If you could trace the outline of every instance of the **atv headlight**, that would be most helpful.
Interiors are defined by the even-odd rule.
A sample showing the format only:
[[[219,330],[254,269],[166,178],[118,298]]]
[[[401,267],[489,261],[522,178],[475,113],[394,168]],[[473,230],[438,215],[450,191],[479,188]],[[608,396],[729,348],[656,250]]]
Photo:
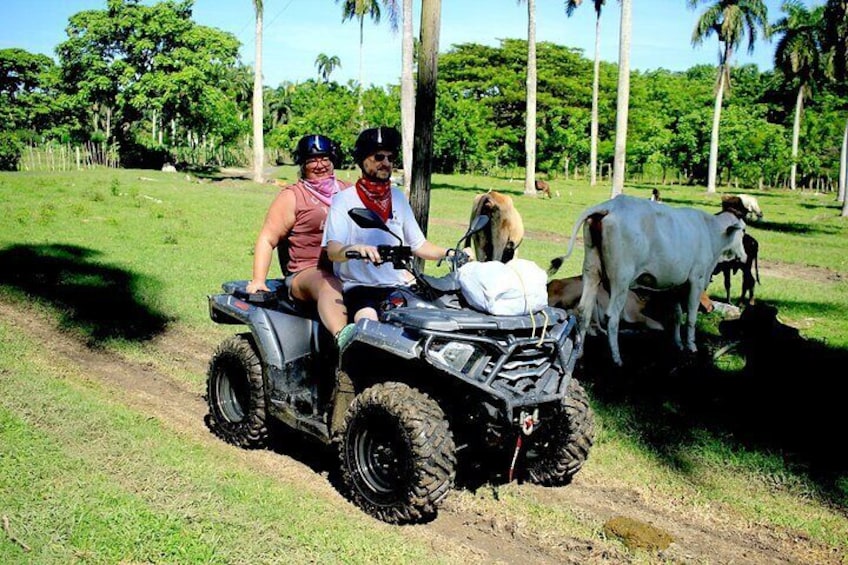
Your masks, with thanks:
[[[457,342],[445,342],[430,348],[429,352],[429,356],[434,363],[445,367],[454,371],[463,373],[467,372],[466,367],[470,369],[469,365],[474,365],[472,361],[480,357],[481,353],[478,349],[469,343]]]

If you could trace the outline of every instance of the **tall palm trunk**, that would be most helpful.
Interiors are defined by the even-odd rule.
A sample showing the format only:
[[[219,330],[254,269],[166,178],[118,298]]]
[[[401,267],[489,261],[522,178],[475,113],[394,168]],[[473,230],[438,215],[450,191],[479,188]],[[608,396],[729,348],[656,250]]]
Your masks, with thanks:
[[[626,148],[628,121],[630,85],[629,57],[631,26],[631,0],[621,0],[621,14],[619,48],[619,74],[618,78],[616,132],[612,192],[613,197],[623,193],[626,159]]]
[[[526,119],[525,142],[525,161],[526,161],[524,194],[535,195],[536,138],[536,92],[537,80],[536,57],[536,39],[535,0],[527,0],[528,12],[528,50],[526,84]]]
[[[414,63],[413,15],[412,0],[403,0],[402,72],[401,77],[401,104],[403,168],[404,172],[404,189],[408,197],[412,184],[414,131],[415,121],[415,88],[412,74]]]
[[[263,0],[254,0],[254,4],[256,15],[255,44],[255,61],[252,106],[253,114],[252,126],[253,130],[253,180],[260,183],[264,182],[264,147],[263,124],[263,109],[264,111],[262,76],[262,43],[263,21]]]
[[[723,99],[725,79],[725,73],[724,66],[720,66],[719,75],[719,80],[714,107],[713,122],[712,127],[708,171],[708,180],[707,193],[716,193],[717,159],[718,159],[719,129]]]
[[[708,169],[708,174],[707,193],[716,193],[720,121],[725,88],[729,87],[730,60],[732,49],[729,43],[726,43],[719,67],[718,83],[714,108],[713,122],[711,135],[710,150]]]
[[[797,163],[800,127],[800,122],[803,108],[804,98],[804,87],[803,83],[799,88],[796,100],[795,116],[794,117],[792,141],[790,181],[790,188],[794,191],[796,188]]]
[[[358,114],[360,122],[360,129],[364,127],[363,86],[363,70],[364,48],[364,16],[360,18],[359,51],[359,76],[358,99]]]
[[[595,186],[597,182],[598,126],[598,109],[599,87],[600,47],[600,14],[598,13],[596,17],[593,84],[592,103],[590,131],[590,185]]]
[[[839,190],[839,200],[843,203],[841,217],[848,217],[848,188],[846,188],[846,168],[848,168],[848,120],[846,120],[846,125],[844,131],[842,148],[840,160],[840,168],[839,179],[840,183]]]
[[[417,221],[426,236],[428,228],[430,191],[432,167],[433,133],[434,129],[438,64],[438,51],[440,28],[441,0],[422,0],[421,9],[420,38],[420,52],[418,66],[418,77],[415,110],[414,161],[413,181],[410,191],[410,203]]]

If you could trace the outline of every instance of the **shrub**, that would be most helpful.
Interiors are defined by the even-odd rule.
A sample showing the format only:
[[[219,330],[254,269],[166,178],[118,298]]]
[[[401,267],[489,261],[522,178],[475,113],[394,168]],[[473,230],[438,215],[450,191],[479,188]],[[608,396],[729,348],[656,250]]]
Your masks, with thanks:
[[[16,135],[10,132],[0,132],[0,170],[7,171],[17,171],[23,150],[23,145]]]

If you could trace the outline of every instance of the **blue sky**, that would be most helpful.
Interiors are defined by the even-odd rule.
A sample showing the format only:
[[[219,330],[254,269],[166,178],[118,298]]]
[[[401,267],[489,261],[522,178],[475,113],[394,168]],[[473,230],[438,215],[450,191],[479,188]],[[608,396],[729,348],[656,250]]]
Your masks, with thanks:
[[[331,77],[342,83],[359,78],[359,31],[357,21],[341,22],[341,7],[335,0],[265,0],[265,23],[263,57],[265,84],[274,87],[287,80],[294,82],[317,77],[315,58],[322,53],[340,58],[342,66]],[[646,70],[658,69],[684,70],[698,64],[716,64],[718,48],[714,37],[696,48],[691,45],[691,32],[704,4],[694,10],[688,9],[686,0],[633,0],[631,69]],[[84,10],[106,8],[106,0],[3,0],[0,24],[0,48],[16,47],[53,56],[55,47],[67,37],[64,30],[71,15]],[[442,0],[440,51],[445,52],[453,44],[472,42],[496,46],[501,38],[525,38],[527,33],[527,8],[515,0]],[[581,49],[589,59],[594,55],[594,13],[591,0],[585,0],[570,19],[566,17],[563,0],[536,0],[538,41],[547,41]],[[231,32],[242,42],[241,61],[252,65],[254,58],[254,18],[251,0],[195,0],[194,19],[197,23]],[[363,81],[379,85],[400,82],[400,32],[393,34],[385,20],[378,25],[365,20]],[[601,59],[615,63],[618,58],[619,4],[614,0],[608,0],[601,17]],[[761,40],[756,44],[754,55],[750,56],[743,50],[734,57],[735,64],[754,63],[762,70],[772,68],[773,44]],[[772,23],[781,17],[780,0],[765,0]],[[414,17],[419,18],[420,6],[415,0]],[[805,0],[808,6],[815,2]]]

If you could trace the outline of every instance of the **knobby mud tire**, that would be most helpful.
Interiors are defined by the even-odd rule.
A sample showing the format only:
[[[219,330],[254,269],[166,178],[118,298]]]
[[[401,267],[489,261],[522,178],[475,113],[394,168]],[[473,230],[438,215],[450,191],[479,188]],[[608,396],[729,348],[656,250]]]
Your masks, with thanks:
[[[546,486],[562,486],[570,483],[574,475],[580,470],[587,459],[593,443],[594,433],[594,416],[590,406],[586,392],[577,380],[572,377],[567,390],[567,395],[556,414],[548,420],[544,428],[537,430],[538,436],[533,436],[525,458],[527,479],[533,483]]]
[[[229,338],[218,346],[209,364],[207,375],[207,399],[209,410],[206,423],[214,433],[229,443],[245,448],[262,448],[267,445],[268,433],[266,422],[266,403],[261,362],[253,338],[250,334],[241,334]]]
[[[366,389],[353,400],[334,439],[339,454],[341,477],[348,498],[367,513],[385,522],[394,524],[423,522],[435,518],[438,506],[454,485],[456,470],[456,448],[445,415],[437,403],[424,393],[400,383],[382,383]]]

